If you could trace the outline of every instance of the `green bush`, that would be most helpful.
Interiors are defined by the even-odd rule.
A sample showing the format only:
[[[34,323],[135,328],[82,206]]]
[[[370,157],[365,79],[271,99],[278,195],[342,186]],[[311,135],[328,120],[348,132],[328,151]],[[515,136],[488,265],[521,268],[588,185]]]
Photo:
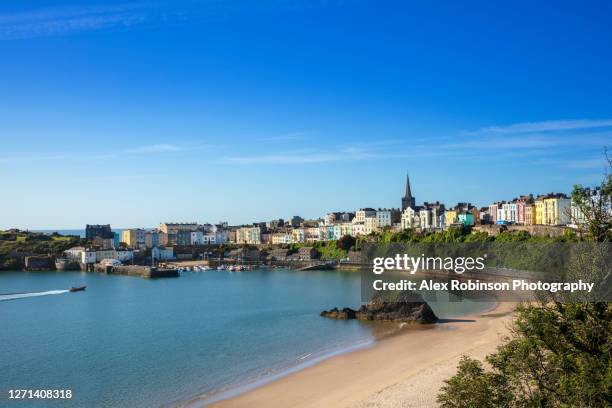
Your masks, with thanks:
[[[498,348],[497,352],[486,358],[492,369],[485,371],[480,362],[465,357],[459,364],[457,374],[448,380],[438,396],[438,401],[443,408],[475,407],[603,407],[612,405],[612,362],[610,352],[612,345],[612,308],[605,302],[595,303],[564,303],[528,305],[519,307],[512,329],[512,335]]]

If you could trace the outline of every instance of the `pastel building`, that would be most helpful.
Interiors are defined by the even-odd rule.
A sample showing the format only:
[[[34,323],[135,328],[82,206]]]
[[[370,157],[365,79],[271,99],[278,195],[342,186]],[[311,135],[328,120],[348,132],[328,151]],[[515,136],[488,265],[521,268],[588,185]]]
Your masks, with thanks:
[[[501,202],[495,202],[489,206],[489,218],[491,223],[494,224],[497,222],[498,218],[498,211],[500,208],[502,204]]]
[[[530,204],[525,204],[525,208],[524,210],[525,214],[525,218],[524,225],[535,225],[535,204],[533,203],[528,203]]]
[[[506,202],[502,204],[501,211],[498,211],[498,221],[502,221],[509,224],[515,224],[517,221],[517,206],[516,202]]]
[[[536,225],[540,225],[544,224],[544,197],[546,196],[538,196],[535,200],[534,204],[535,208],[535,217],[534,224]]]
[[[385,209],[380,209],[376,211],[376,227],[379,228],[390,227],[392,224],[391,214],[391,210]]]
[[[432,203],[425,202],[422,207],[419,208],[418,214],[419,218],[420,228],[424,230],[429,229],[443,228],[445,224],[445,205],[438,202]]]
[[[472,226],[475,224],[475,220],[479,218],[479,213],[477,208],[470,203],[460,202],[453,208],[449,209],[445,211],[445,218],[446,226],[450,226],[453,224],[462,224],[466,226]]]
[[[378,227],[377,226],[377,219],[374,215],[372,216],[366,217],[364,221],[365,234],[368,235],[372,233],[373,232],[377,231]]]
[[[457,210],[453,208],[454,209],[447,209],[445,212],[445,226],[449,226],[456,223],[457,221]]]
[[[191,232],[198,230],[198,224],[194,222],[184,223],[169,222],[165,222],[160,224],[158,230],[164,233],[167,237],[166,244],[173,245],[191,245]]]
[[[474,214],[468,211],[464,211],[457,214],[457,219],[456,217],[457,222],[462,224],[465,226],[471,226],[475,225],[475,221]]]
[[[354,220],[352,221],[356,223],[361,223],[365,222],[365,219],[371,217],[375,217],[376,215],[376,210],[375,210],[371,208],[363,208],[356,211]]]
[[[412,207],[408,207],[403,210],[400,223],[401,223],[401,230],[411,229],[415,228],[420,227],[420,222],[419,213],[420,209],[417,209]]]
[[[214,233],[210,232],[202,235],[202,241],[203,245],[212,245],[217,244],[217,239],[218,233]]]
[[[139,229],[127,229],[122,231],[121,236],[121,241],[125,243],[129,247],[137,249],[142,249],[146,247],[145,242],[145,230],[137,228]]]
[[[322,240],[321,235],[321,231],[319,227],[317,226],[312,226],[310,227],[306,227],[305,230],[306,230],[306,234],[305,241],[308,242],[317,242]]]
[[[527,223],[526,215],[527,207],[533,204],[533,197],[531,194],[527,196],[522,196],[515,200],[516,206],[516,223],[522,225],[531,225]]]
[[[261,244],[261,231],[259,227],[252,226],[254,227],[243,227],[236,229],[236,235],[235,242],[238,244],[243,244],[256,245]]]
[[[550,194],[544,198],[543,219],[545,225],[566,225],[570,223],[571,207],[571,200],[564,194],[559,193],[555,194]]]
[[[364,223],[354,223],[352,227],[353,234],[351,235],[356,236],[366,235],[366,231]]]
[[[295,228],[291,231],[292,237],[292,241],[295,243],[304,243],[306,240],[306,232],[304,228]]]
[[[145,247],[148,249],[152,248],[156,246],[161,246],[166,245],[167,241],[167,236],[166,234],[156,230],[150,231],[145,231],[144,237]]]
[[[190,244],[193,245],[203,245],[203,237],[204,235],[202,231],[191,231],[190,234]]]
[[[162,247],[164,246],[158,247],[157,246],[152,248],[151,252],[152,256],[152,259],[156,261],[165,261],[174,259],[174,251],[172,247]]]
[[[293,243],[293,238],[292,234],[285,232],[281,233],[275,233],[271,234],[270,242],[273,244],[289,244]]]

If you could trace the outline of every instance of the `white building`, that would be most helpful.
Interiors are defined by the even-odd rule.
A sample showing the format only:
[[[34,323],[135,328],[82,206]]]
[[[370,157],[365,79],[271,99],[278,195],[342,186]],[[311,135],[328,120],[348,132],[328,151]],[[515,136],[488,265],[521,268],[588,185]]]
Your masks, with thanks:
[[[306,233],[305,237],[305,241],[308,242],[317,242],[322,240],[321,234],[321,230],[318,226],[316,227],[309,227],[305,228]]]
[[[509,223],[517,223],[517,206],[516,202],[508,202],[502,204],[501,209],[498,210],[498,220],[505,221]]]
[[[411,207],[407,207],[402,213],[401,218],[401,228],[402,230],[415,228],[420,227],[421,223],[420,221],[419,214],[415,209]]]
[[[375,217],[376,215],[376,210],[375,210],[371,208],[362,208],[364,209],[360,209],[355,213],[355,217],[353,220],[354,223],[361,223],[365,222],[365,219],[369,217]]]
[[[203,234],[202,239],[203,244],[206,245],[213,245],[217,243],[217,233],[213,233],[209,232],[210,233]]]
[[[64,255],[67,259],[87,264],[98,263],[104,260],[116,260],[120,262],[131,262],[133,259],[133,250],[118,250],[112,249],[93,251],[94,250],[89,250],[83,247],[74,247],[64,251]]]
[[[352,236],[357,236],[366,235],[366,230],[365,226],[363,222],[359,223],[354,223],[352,227]]]
[[[391,210],[384,209],[380,209],[376,211],[376,224],[379,229],[386,227],[390,227],[392,225],[391,218]]]
[[[306,232],[304,228],[295,228],[291,231],[292,237],[292,241],[295,243],[302,243],[306,242]]]
[[[123,263],[130,262],[133,260],[134,256],[134,252],[131,250],[116,250],[115,253],[116,259]]]
[[[241,244],[256,245],[261,244],[261,232],[259,227],[252,226],[254,227],[241,227],[236,230],[236,243]]]
[[[369,216],[365,218],[364,223],[364,231],[366,235],[370,234],[378,230],[377,221],[377,219],[375,215],[371,216]]]
[[[165,261],[174,259],[174,254],[173,247],[154,247],[151,251],[152,256],[153,260],[161,261]]]
[[[272,234],[270,239],[272,244],[282,245],[283,244],[289,244],[293,243],[293,238],[292,234],[288,233],[275,233],[273,234]]]
[[[425,230],[433,228],[434,221],[432,211],[427,208],[421,208],[418,213],[419,223],[419,227],[423,230]]]
[[[204,245],[203,238],[204,235],[202,231],[192,231],[191,234],[191,241],[190,239],[191,245]]]

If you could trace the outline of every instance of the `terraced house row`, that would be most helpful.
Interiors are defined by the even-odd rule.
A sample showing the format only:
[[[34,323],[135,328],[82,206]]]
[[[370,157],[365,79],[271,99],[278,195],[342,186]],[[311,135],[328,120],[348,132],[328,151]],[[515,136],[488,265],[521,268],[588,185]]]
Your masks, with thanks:
[[[209,224],[165,222],[155,229],[149,230],[139,228],[122,230],[120,237],[115,237],[114,245],[103,245],[107,247],[115,247],[121,242],[121,247],[140,249],[163,248],[167,247],[211,245],[227,243],[252,245],[267,244],[281,245],[322,241],[337,240],[344,236],[362,236],[388,229],[396,232],[409,229],[425,231],[441,230],[452,226],[499,225],[533,225],[578,227],[586,221],[580,210],[565,193],[551,193],[535,196],[531,194],[505,201],[494,202],[488,206],[479,208],[468,202],[461,202],[449,208],[440,202],[425,202],[418,206],[407,175],[404,195],[401,199],[401,208],[360,208],[356,211],[334,212],[327,213],[322,219],[306,220],[296,215],[287,221],[280,219],[238,226],[228,226],[227,222]],[[88,225],[89,237],[103,243],[111,242],[112,233],[108,225]],[[600,194],[599,190],[593,188],[590,199],[597,201]]]

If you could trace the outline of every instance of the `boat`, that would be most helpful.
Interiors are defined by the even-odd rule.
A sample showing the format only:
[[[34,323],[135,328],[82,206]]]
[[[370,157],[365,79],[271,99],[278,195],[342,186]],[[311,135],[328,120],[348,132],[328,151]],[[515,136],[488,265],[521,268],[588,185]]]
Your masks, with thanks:
[[[86,286],[81,286],[79,287],[72,287],[68,290],[71,292],[84,291],[86,288]]]

